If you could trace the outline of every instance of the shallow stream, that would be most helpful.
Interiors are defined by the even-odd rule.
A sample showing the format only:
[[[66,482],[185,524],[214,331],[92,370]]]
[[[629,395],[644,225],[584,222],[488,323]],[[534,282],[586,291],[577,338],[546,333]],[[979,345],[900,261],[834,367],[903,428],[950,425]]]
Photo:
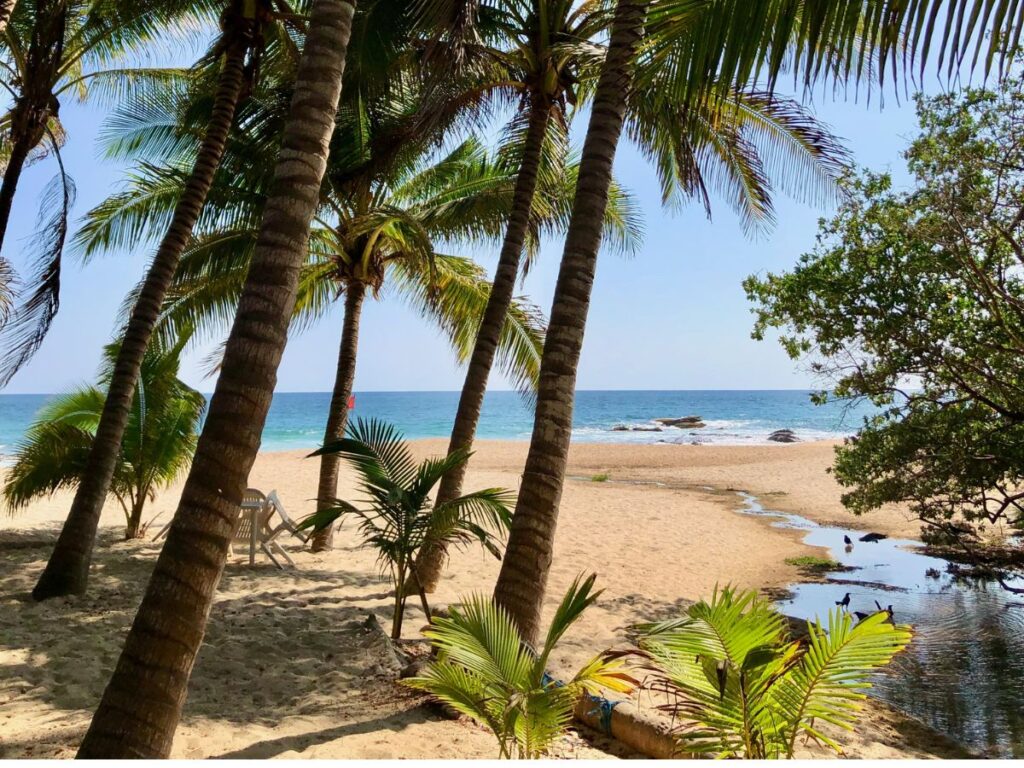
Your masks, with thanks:
[[[741,492],[744,503],[743,513],[777,518],[772,525],[806,531],[804,542],[829,549],[830,558],[853,570],[825,574],[826,583],[802,583],[791,586],[792,596],[777,604],[785,613],[802,618],[823,617],[848,591],[851,597],[849,611],[870,612],[891,605],[896,622],[912,624],[916,636],[909,647],[876,681],[872,694],[957,740],[981,756],[1024,758],[1024,596],[1004,590],[997,583],[958,580],[947,571],[948,561],[923,554],[919,542],[889,538],[876,542],[861,542],[864,531],[821,526],[802,517],[768,510],[753,496]],[[844,544],[844,535],[853,540],[851,545]]]

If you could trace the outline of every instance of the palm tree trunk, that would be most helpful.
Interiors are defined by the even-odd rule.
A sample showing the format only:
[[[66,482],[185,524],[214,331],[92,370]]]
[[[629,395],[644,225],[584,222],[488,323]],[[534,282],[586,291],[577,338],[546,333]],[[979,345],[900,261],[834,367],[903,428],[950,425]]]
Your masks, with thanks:
[[[353,390],[361,310],[366,290],[363,282],[351,281],[346,288],[344,319],[336,375],[324,437],[324,444],[340,439],[344,434],[348,416],[348,403]],[[317,511],[331,506],[331,500],[336,497],[340,458],[337,454],[324,454],[321,458],[317,498]],[[335,526],[331,525],[314,534],[311,545],[312,552],[332,549]]]
[[[84,474],[55,548],[32,594],[36,600],[85,592],[97,527],[117,461],[144,355],[156,324],[167,291],[203,206],[221,160],[234,117],[243,82],[244,62],[247,48],[246,35],[239,35],[237,41],[228,48],[220,75],[212,114],[191,175],[186,184],[167,232],[156,253],[127,325]]]
[[[142,533],[141,528],[142,516],[146,499],[146,494],[142,493],[139,497],[134,500],[128,519],[126,529],[125,539],[130,540],[141,537]]]
[[[3,33],[14,10],[16,5],[16,0],[0,0],[0,34]]]
[[[550,105],[538,98],[531,112],[521,163],[516,182],[510,216],[491,290],[467,370],[449,443],[449,453],[472,445],[480,415],[488,380],[505,321],[512,301],[538,178],[544,142],[550,116]],[[447,554],[443,547],[430,547],[420,555],[416,579],[427,593],[435,592]],[[463,462],[448,472],[442,479],[438,492],[437,504],[457,498],[460,494],[468,462]]]
[[[0,187],[0,252],[2,252],[5,236],[8,226],[14,198],[21,175],[28,156],[34,145],[30,141],[16,140],[13,145]]]
[[[162,758],[168,755],[186,696],[190,674],[203,639],[213,597],[225,563],[230,537],[250,470],[258,450],[296,297],[299,273],[307,251],[311,219],[317,206],[338,104],[354,6],[349,0],[315,0],[273,181],[254,255],[225,352],[223,365],[179,506],[116,668],[78,752],[80,758]]]
[[[0,192],[0,253],[2,251],[15,194],[22,171],[30,153],[43,140],[48,120],[58,112],[59,104],[52,92],[51,83],[62,62],[67,20],[67,0],[39,0],[35,5],[32,31],[27,53],[23,53],[28,76],[25,81],[20,83],[20,93],[15,96],[13,106],[9,114],[9,137],[13,144]],[[9,0],[0,0],[10,14],[15,4]],[[0,30],[7,25],[5,19]]]
[[[631,85],[631,61],[642,32],[648,0],[619,0],[607,55],[597,87],[581,161],[574,203],[559,273],[542,358],[533,433],[507,546],[493,597],[508,610],[527,642],[535,642],[551,560],[558,512],[570,440],[577,368],[581,350],[616,148],[624,121],[627,92]]]

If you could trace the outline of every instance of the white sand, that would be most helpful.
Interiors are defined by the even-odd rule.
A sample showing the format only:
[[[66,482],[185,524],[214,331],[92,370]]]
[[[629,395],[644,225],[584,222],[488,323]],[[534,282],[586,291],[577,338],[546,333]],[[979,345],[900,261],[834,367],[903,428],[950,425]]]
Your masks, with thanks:
[[[215,604],[172,757],[494,757],[492,736],[470,723],[447,721],[420,705],[423,699],[392,683],[395,661],[358,623],[370,612],[388,627],[391,600],[371,553],[359,549],[351,527],[342,531],[334,551],[314,555],[289,542],[298,569],[281,572],[262,559],[254,569],[239,555],[229,564]],[[750,490],[772,506],[819,520],[856,524],[838,503],[838,487],[824,471],[833,451],[829,443],[762,447],[575,445],[562,506],[547,602],[549,613],[576,574],[596,570],[604,595],[564,641],[553,663],[569,669],[602,649],[622,642],[628,625],[676,614],[691,600],[708,595],[717,582],[755,588],[781,587],[799,578],[785,558],[818,552],[800,543],[798,533],[772,528],[764,520],[736,514],[737,496],[701,487]],[[42,569],[71,497],[62,493],[0,524],[0,757],[71,757],[114,664],[158,549],[152,542],[119,542],[124,522],[113,503],[105,511],[89,596],[35,604],[25,598]],[[956,754],[949,745],[907,719],[874,705],[864,732],[848,740],[850,756],[901,757]],[[298,452],[260,454],[249,484],[278,492],[294,518],[312,512],[318,465]],[[467,487],[517,486],[527,444],[482,441],[472,462]],[[497,561],[475,550],[454,553],[448,575],[434,601],[445,604],[471,591],[490,591],[499,567]],[[912,536],[916,529],[899,510],[887,510],[859,524],[887,533]],[[602,757],[615,750],[601,739],[594,745],[573,734],[557,750],[561,756]],[[164,513],[151,530],[156,531],[174,508],[178,489],[171,489],[155,502],[150,514]],[[417,606],[409,608],[404,636],[414,639],[424,619]],[[418,454],[443,452],[444,440],[417,442]],[[635,480],[670,482],[677,488],[631,483]],[[340,495],[350,494],[352,477],[344,476]],[[610,473],[609,483],[589,480],[596,473]]]

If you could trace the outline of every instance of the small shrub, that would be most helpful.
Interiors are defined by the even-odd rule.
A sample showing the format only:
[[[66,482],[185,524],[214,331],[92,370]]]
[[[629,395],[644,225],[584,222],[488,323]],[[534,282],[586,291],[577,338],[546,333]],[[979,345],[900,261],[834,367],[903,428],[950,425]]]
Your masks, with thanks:
[[[357,472],[364,499],[360,506],[335,498],[329,507],[318,511],[301,522],[298,528],[324,529],[345,518],[355,518],[366,546],[376,550],[382,571],[393,583],[395,598],[391,638],[400,639],[405,607],[420,553],[432,547],[467,546],[476,542],[500,560],[502,543],[511,519],[512,495],[504,489],[492,488],[469,493],[439,505],[433,504],[429,494],[447,472],[468,460],[470,452],[462,450],[416,464],[407,444],[393,426],[374,420],[359,419],[347,429],[347,437],[323,447],[312,455],[335,453],[347,460]],[[429,621],[430,611],[425,592],[417,583],[416,589],[425,615]]]
[[[479,595],[465,600],[459,608],[451,608],[451,618],[437,618],[426,632],[438,655],[421,676],[404,681],[409,686],[427,692],[491,730],[499,744],[500,758],[535,758],[544,754],[569,725],[575,704],[584,693],[596,693],[604,689],[627,693],[636,683],[623,669],[623,661],[605,654],[597,656],[565,684],[551,678],[546,671],[548,660],[559,639],[601,593],[592,591],[596,576],[574,581],[555,614],[539,655],[523,643],[510,615],[490,599]]]
[[[592,482],[600,483],[608,481],[610,478],[610,473],[599,473],[592,476],[591,479]]]
[[[789,638],[784,617],[754,592],[738,593],[727,587],[715,592],[710,602],[698,602],[681,618],[638,628],[641,665],[651,674],[647,686],[669,695],[670,702],[660,707],[682,724],[677,732],[682,751],[720,757],[761,759],[792,758],[800,734],[842,752],[839,744],[818,730],[822,722],[853,731],[871,675],[906,647],[912,637],[909,627],[894,625],[883,611],[856,622],[840,608],[830,611],[826,625],[808,621],[808,637],[802,641]]]

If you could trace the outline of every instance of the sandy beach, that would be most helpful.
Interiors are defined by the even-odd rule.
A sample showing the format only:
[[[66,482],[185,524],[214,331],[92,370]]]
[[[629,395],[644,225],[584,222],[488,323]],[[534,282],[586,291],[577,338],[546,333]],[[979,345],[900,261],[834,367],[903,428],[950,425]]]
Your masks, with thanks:
[[[363,624],[369,613],[385,624],[390,614],[389,594],[370,552],[360,549],[352,529],[342,529],[334,551],[313,555],[297,541],[285,542],[298,567],[280,572],[262,557],[252,569],[240,552],[228,562],[171,757],[468,758],[496,756],[491,736],[469,722],[446,720],[392,681],[399,661]],[[796,532],[773,528],[763,519],[737,514],[739,489],[758,495],[767,506],[822,521],[914,538],[918,526],[897,508],[857,520],[841,508],[838,486],[827,472],[833,444],[810,443],[780,446],[575,445],[571,454],[547,599],[549,613],[577,573],[596,571],[605,594],[563,642],[554,660],[556,669],[571,669],[599,651],[623,642],[630,624],[675,615],[691,601],[710,594],[717,582],[759,589],[780,588],[801,578],[786,558],[823,552],[803,545]],[[159,546],[150,540],[122,542],[123,519],[114,503],[105,510],[90,591],[86,597],[33,604],[26,596],[38,576],[70,502],[70,494],[60,494],[0,524],[0,757],[72,757],[118,654]],[[863,730],[847,739],[849,757],[957,756],[959,750],[929,730],[874,703]],[[313,510],[317,463],[298,452],[260,454],[249,483],[266,491],[276,489],[293,518]],[[471,462],[467,488],[517,487],[527,443],[481,441]],[[499,563],[477,550],[454,553],[435,603],[448,603],[469,592],[491,590]],[[558,755],[594,758],[625,754],[606,742],[573,734],[559,748]],[[178,488],[158,497],[147,517],[158,516],[149,534],[161,528],[176,504]],[[405,636],[412,643],[424,621],[416,605],[407,616]],[[420,455],[444,452],[445,440],[415,442]],[[353,477],[344,475],[339,495],[352,498]]]

